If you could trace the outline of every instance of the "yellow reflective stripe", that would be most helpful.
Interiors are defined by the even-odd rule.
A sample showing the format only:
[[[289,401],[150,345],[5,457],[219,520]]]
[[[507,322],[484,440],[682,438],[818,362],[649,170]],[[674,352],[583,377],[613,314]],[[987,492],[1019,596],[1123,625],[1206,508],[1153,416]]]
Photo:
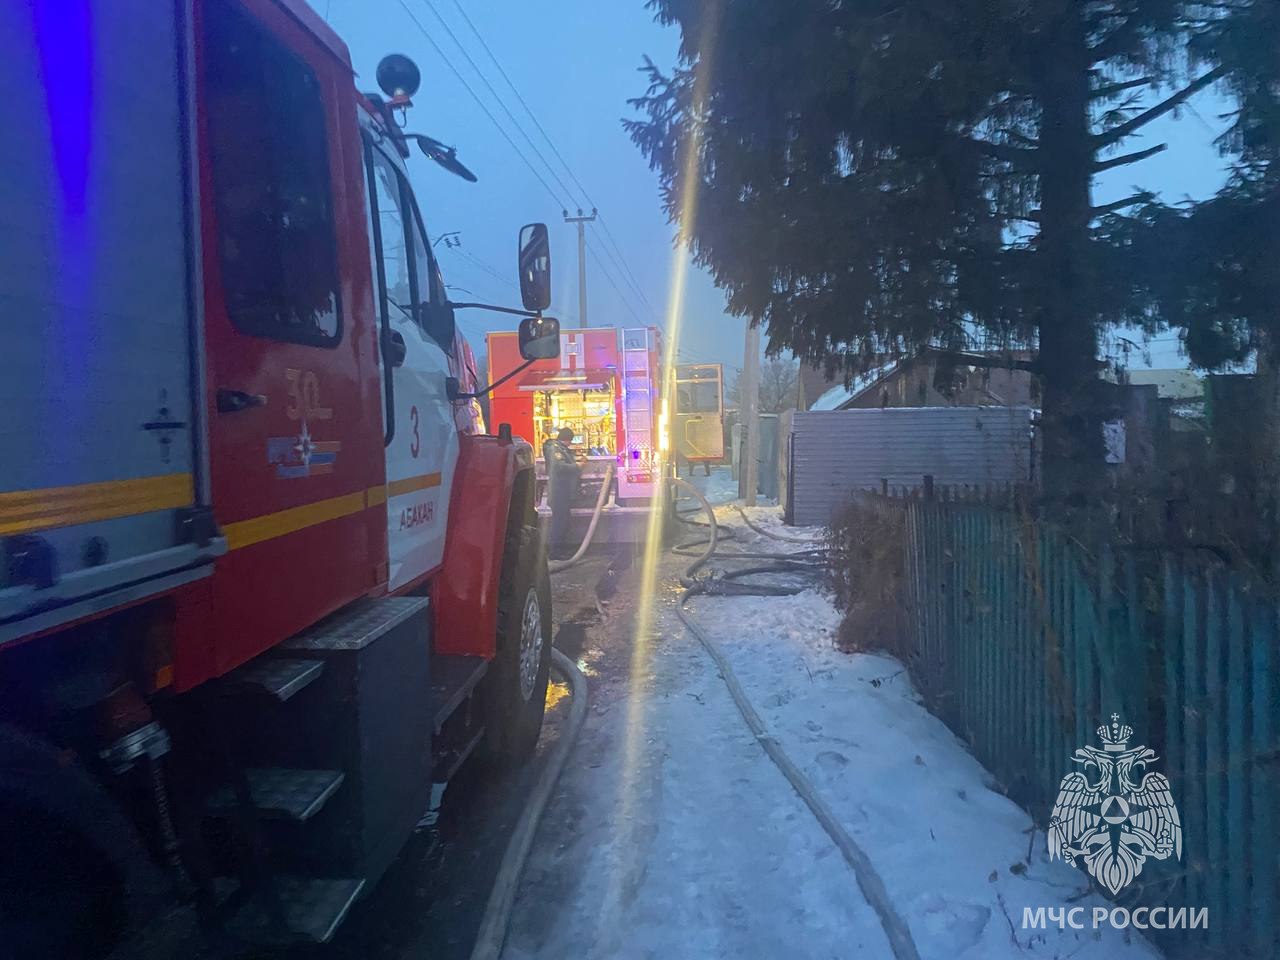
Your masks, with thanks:
[[[194,501],[193,481],[190,472],[112,481],[0,493],[0,535],[15,534],[118,518],[186,506]]]
[[[0,493],[0,535],[11,535],[183,507],[194,502],[193,478],[190,472],[124,480]],[[440,486],[443,478],[439,472],[404,479],[360,491],[228,524],[223,528],[230,549],[237,549],[381,505],[391,497]]]
[[[330,498],[245,520],[227,524],[223,529],[230,550],[238,549],[305,529],[332,520],[358,513],[366,508],[366,492],[359,492]]]
[[[387,497],[394,497],[422,490],[440,486],[443,476],[437,472],[393,481],[387,484]]]

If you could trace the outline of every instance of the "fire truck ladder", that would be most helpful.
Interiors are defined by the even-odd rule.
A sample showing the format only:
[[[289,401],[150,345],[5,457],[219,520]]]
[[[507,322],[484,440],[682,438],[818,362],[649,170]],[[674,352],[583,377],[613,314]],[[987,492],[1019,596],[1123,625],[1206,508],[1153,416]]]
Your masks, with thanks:
[[[644,459],[654,448],[653,426],[654,420],[652,379],[650,365],[649,332],[646,328],[625,328],[623,332],[623,378],[624,389],[623,420],[625,443],[623,470],[624,476],[630,471],[635,460]]]

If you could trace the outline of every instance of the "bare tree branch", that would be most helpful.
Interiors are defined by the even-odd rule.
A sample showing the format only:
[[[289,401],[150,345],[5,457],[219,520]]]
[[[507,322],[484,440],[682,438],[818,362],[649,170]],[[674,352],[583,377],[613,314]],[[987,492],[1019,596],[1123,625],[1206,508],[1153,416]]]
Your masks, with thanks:
[[[1035,172],[1039,165],[1039,150],[1016,147],[1009,144],[996,143],[979,139],[969,139],[969,143],[990,157],[1009,163],[1016,168],[1024,172]]]
[[[1226,73],[1226,68],[1221,66],[1211,70],[1161,102],[1111,129],[1093,137],[1095,149],[1112,145],[1129,136],[1147,124],[1174,109],[1192,96],[1213,83]]]
[[[1134,40],[1138,33],[1137,18],[1131,17],[1119,25],[1092,47],[1089,52],[1091,64],[1105,61],[1115,56]]]
[[[1150,200],[1152,195],[1149,193],[1145,192],[1122,199],[1098,206],[1092,207],[1090,212],[1092,217],[1096,217],[1146,201]]]
[[[1148,149],[1095,162],[1093,166],[1093,172],[1101,172],[1144,160],[1166,150],[1168,146],[1165,142]]]
[[[1095,88],[1090,93],[1091,99],[1103,99],[1124,91],[1150,85],[1156,81],[1150,77],[1142,77],[1137,79],[1109,84]]]

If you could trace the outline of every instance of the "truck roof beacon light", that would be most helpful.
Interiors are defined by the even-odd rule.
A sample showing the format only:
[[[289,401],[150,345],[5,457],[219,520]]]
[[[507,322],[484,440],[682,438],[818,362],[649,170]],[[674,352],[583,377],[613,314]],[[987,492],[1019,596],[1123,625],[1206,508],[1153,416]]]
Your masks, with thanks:
[[[393,106],[407,106],[420,87],[421,77],[419,69],[410,58],[402,54],[390,54],[380,61],[376,70],[376,80],[380,88],[390,100]]]

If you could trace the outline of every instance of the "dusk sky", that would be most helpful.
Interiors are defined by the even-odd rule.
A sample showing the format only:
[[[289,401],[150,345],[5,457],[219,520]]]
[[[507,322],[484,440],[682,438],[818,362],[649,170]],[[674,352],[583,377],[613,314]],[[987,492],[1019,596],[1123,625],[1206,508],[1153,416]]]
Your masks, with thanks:
[[[576,229],[562,222],[561,208],[597,205],[610,236],[598,224],[588,229],[588,314],[593,327],[652,323],[666,312],[673,263],[672,228],[661,209],[656,177],[622,128],[621,117],[633,115],[626,99],[644,92],[644,78],[637,70],[646,54],[665,69],[676,60],[677,32],[657,24],[641,0],[543,0],[537,4],[503,0],[311,0],[350,47],[361,88],[375,90],[374,71],[381,56],[394,51],[410,55],[422,69],[423,81],[408,127],[457,146],[460,158],[480,177],[477,184],[464,183],[415,153],[409,169],[432,238],[460,230],[461,249],[437,248],[453,297],[515,304],[515,237],[520,224],[541,219],[551,227],[555,277],[553,311],[567,327],[578,326]],[[1226,103],[1211,91],[1194,98],[1178,118],[1168,117],[1125,146],[1133,150],[1166,140],[1171,149],[1149,161],[1106,174],[1096,190],[1098,202],[1122,197],[1135,182],[1160,192],[1168,202],[1211,195],[1223,182],[1223,162],[1212,145]],[[683,305],[681,359],[718,361],[733,369],[741,366],[744,322],[725,314],[723,295],[703,272],[691,268]],[[568,172],[542,136],[459,11],[464,10],[569,166]],[[470,339],[479,346],[485,331],[511,326],[498,315],[463,310],[458,316]],[[1175,334],[1164,334],[1151,346],[1154,366],[1180,366]],[[535,169],[536,176],[432,46],[433,39]],[[554,171],[549,170],[487,87],[486,78]],[[439,14],[484,75],[482,80],[440,21]],[[624,260],[630,278],[614,259]]]

